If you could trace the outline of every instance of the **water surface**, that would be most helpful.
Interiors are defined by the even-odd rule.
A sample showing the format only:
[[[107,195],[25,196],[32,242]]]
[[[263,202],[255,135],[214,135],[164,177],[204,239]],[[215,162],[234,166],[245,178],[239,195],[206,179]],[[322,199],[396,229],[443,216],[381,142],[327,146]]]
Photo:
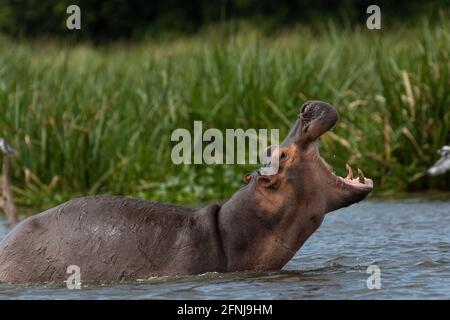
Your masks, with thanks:
[[[272,272],[244,272],[221,274],[214,273],[192,276],[155,278],[143,282],[101,285],[83,285],[81,290],[70,290],[62,286],[48,285],[14,285],[0,284],[0,299],[219,299],[450,299],[450,202],[418,199],[405,199],[401,200],[370,200],[329,214],[320,228],[307,242],[282,271]],[[381,289],[367,289],[367,267],[373,264],[378,265],[381,273]],[[7,228],[0,221],[0,239],[6,234]]]

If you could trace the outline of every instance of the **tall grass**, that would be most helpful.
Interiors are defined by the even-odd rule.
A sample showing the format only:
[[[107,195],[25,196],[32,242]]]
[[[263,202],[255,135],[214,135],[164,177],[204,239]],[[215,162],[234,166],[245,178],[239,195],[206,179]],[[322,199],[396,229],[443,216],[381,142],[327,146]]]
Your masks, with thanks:
[[[210,166],[172,165],[170,134],[176,128],[192,128],[194,120],[202,120],[207,128],[279,128],[282,138],[296,118],[299,106],[308,98],[329,101],[339,109],[341,120],[334,130],[322,138],[322,154],[340,174],[344,173],[345,163],[362,168],[366,175],[373,178],[378,191],[418,190],[449,187],[443,179],[429,179],[423,173],[436,159],[435,149],[450,141],[450,24],[442,18],[442,22],[430,27],[425,21],[414,29],[371,31],[363,29],[337,31],[332,25],[319,32],[304,28],[264,37],[254,30],[227,37],[219,37],[209,34],[167,42],[147,42],[97,47],[86,45],[69,46],[52,43],[31,43],[0,39],[0,133],[18,152],[13,162],[15,194],[19,206],[38,210],[75,196],[102,193],[125,194],[162,201],[187,202],[226,198],[243,183],[241,176],[255,166],[223,165]]]

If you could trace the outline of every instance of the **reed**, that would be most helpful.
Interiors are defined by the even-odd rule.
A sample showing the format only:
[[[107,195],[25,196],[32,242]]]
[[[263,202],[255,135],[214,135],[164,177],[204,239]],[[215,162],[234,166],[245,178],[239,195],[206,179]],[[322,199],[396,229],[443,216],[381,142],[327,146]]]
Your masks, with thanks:
[[[373,177],[377,192],[393,192],[434,188],[448,189],[448,179],[428,178],[423,173],[437,158],[436,150],[450,139],[450,25],[445,18],[440,23],[419,22],[416,28],[375,31],[360,29],[339,29],[331,24],[319,31],[301,27],[271,36],[261,35],[255,29],[224,36],[209,32],[168,42],[150,40],[137,43],[95,47],[88,44],[68,45],[52,42],[26,42],[0,38],[0,134],[18,151],[12,165],[15,198],[19,207],[36,211],[76,196],[101,193],[124,194],[155,200],[181,203],[223,199],[243,184],[241,176],[255,166],[229,165],[173,165],[170,159],[171,148],[170,135],[175,128],[192,128],[193,120],[202,120],[209,128],[280,128],[280,137],[284,136],[296,118],[299,106],[308,98],[329,101],[339,109],[341,120],[334,130],[322,138],[321,153],[343,175],[346,163],[363,168],[366,176]]]

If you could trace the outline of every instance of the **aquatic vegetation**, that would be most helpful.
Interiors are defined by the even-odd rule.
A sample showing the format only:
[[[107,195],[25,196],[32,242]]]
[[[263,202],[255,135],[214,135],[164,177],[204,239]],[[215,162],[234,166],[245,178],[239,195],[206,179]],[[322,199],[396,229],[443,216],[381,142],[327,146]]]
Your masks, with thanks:
[[[321,153],[341,174],[345,174],[345,164],[363,167],[366,175],[374,179],[375,192],[393,192],[434,188],[449,189],[449,178],[429,178],[425,171],[439,158],[435,151],[450,140],[450,23],[443,17],[439,23],[420,22],[414,29],[384,26],[380,32],[361,29],[338,29],[332,24],[320,30],[302,27],[268,36],[251,29],[228,36],[208,31],[193,37],[181,37],[171,42],[150,40],[132,44],[116,44],[97,47],[87,44],[70,45],[53,42],[26,42],[0,38],[0,133],[18,152],[12,164],[15,197],[19,206],[36,209],[45,208],[78,195],[106,193],[123,194],[162,201],[179,202],[223,199],[243,184],[242,175],[256,167],[247,165],[174,165],[171,161],[171,132],[178,128],[193,128],[193,120],[200,120],[209,128],[256,128],[280,128],[280,138],[286,135],[303,101],[314,99],[328,101],[338,108],[341,118],[337,127],[321,139]]]

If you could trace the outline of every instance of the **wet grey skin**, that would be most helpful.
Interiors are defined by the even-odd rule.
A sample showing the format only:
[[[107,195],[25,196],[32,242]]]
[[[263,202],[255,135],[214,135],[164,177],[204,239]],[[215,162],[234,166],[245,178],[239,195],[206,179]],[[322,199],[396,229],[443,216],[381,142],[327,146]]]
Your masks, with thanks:
[[[67,267],[76,264],[81,269],[81,282],[126,281],[161,276],[197,274],[209,272],[226,272],[250,270],[279,270],[289,261],[321,223],[327,213],[363,200],[373,188],[372,180],[365,178],[360,169],[355,177],[349,165],[347,177],[338,177],[318,154],[318,138],[334,126],[338,119],[337,110],[332,106],[322,101],[309,101],[300,108],[299,116],[289,134],[280,146],[270,148],[269,163],[277,162],[278,172],[268,175],[261,169],[245,176],[247,184],[221,205],[213,204],[204,208],[192,209],[171,205],[133,199],[121,196],[95,196],[76,199],[28,218],[15,227],[0,244],[0,282],[22,283],[41,282],[62,282],[68,278]]]
[[[441,155],[441,159],[438,160],[428,171],[429,175],[434,176],[440,175],[443,174],[449,170],[450,170],[450,146],[444,146],[437,152]]]

